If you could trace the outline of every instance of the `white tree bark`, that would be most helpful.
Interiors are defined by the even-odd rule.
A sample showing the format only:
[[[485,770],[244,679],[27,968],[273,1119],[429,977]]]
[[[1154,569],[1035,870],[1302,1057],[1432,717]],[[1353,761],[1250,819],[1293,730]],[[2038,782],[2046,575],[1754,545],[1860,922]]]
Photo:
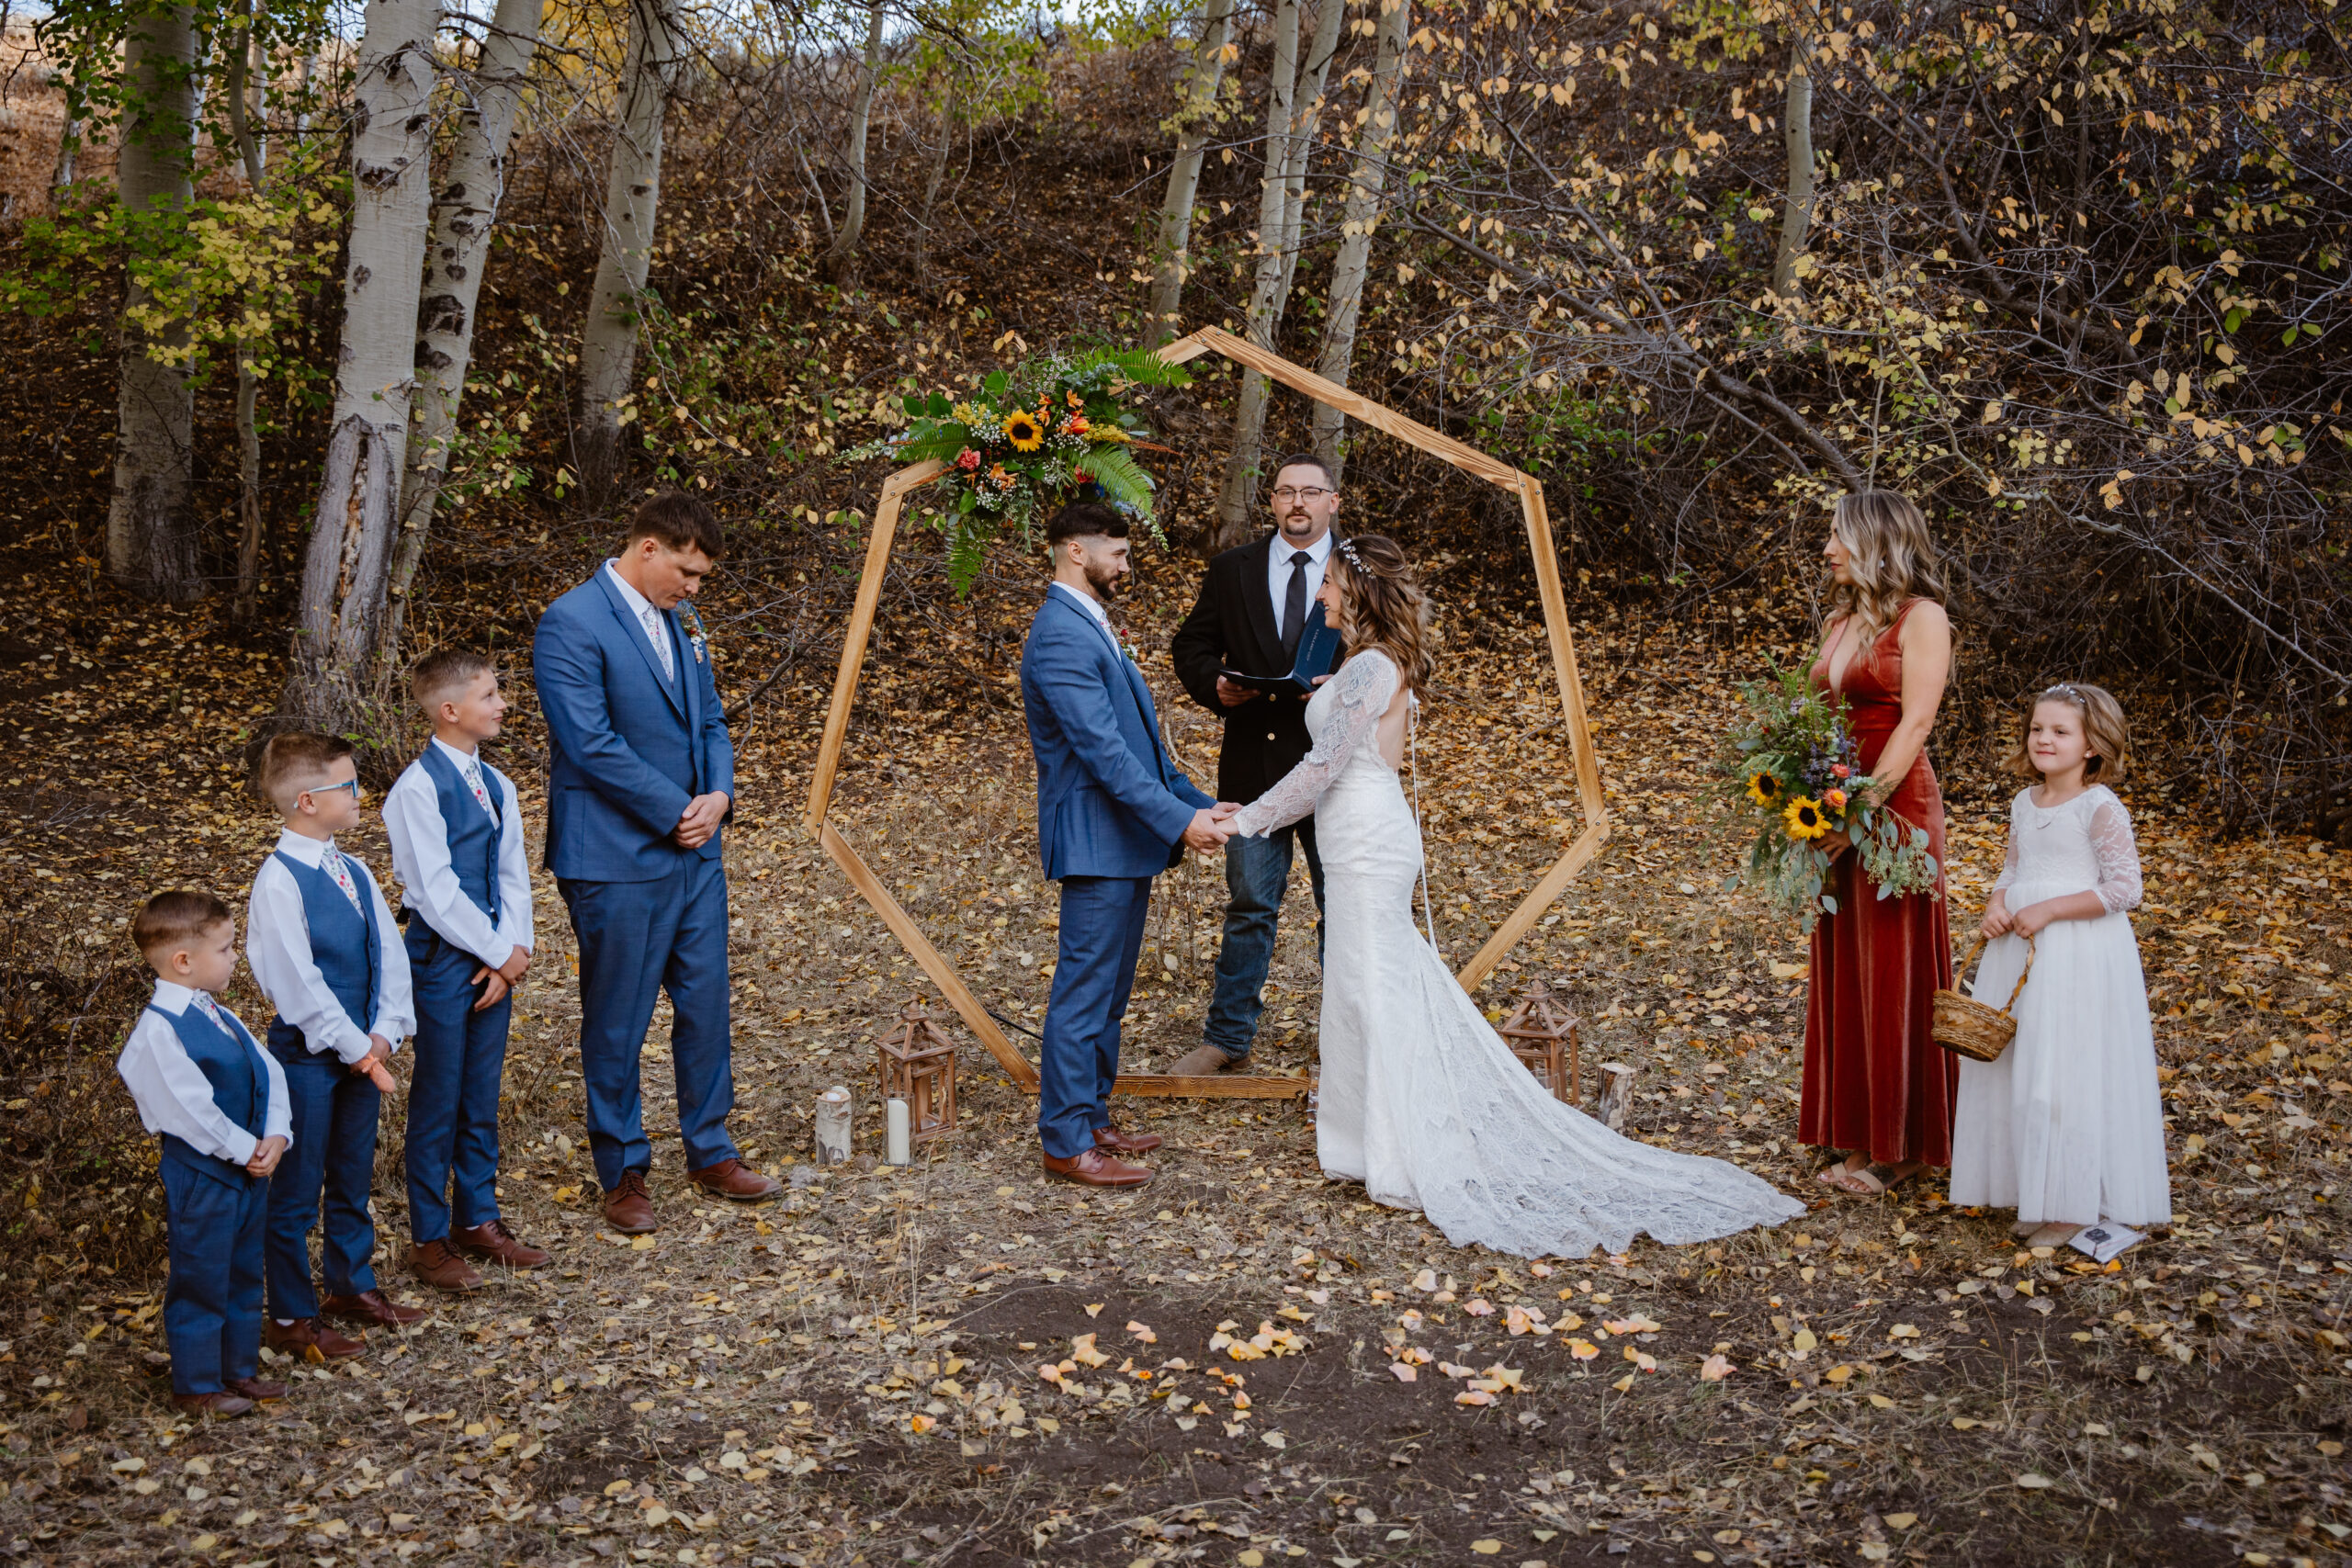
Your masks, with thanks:
[[[826,259],[829,275],[838,283],[853,281],[867,205],[868,151],[873,103],[876,91],[886,16],[878,0],[871,6],[859,85],[852,106],[846,157],[848,182],[843,220]]]
[[[415,333],[416,415],[403,474],[400,529],[391,569],[382,649],[387,659],[398,650],[412,588],[446,476],[469,366],[480,290],[506,179],[507,150],[539,31],[545,0],[499,0],[468,84],[444,175],[437,182],[433,205],[433,231],[422,278]]]
[[[673,0],[630,0],[630,28],[608,179],[602,252],[582,329],[580,455],[581,478],[593,506],[606,505],[621,475],[621,413],[633,379],[640,317],[639,300],[645,288],[657,224],[664,116],[684,68],[684,41]]]
[[[1809,72],[1809,40],[1801,33],[1792,44],[1785,97],[1783,128],[1787,162],[1788,193],[1774,265],[1773,293],[1781,299],[1792,299],[1797,292],[1795,265],[1805,245],[1815,199],[1815,164],[1811,126],[1812,85]]]
[[[356,64],[351,117],[353,200],[340,355],[328,454],[303,573],[287,706],[291,716],[339,728],[356,709],[360,677],[379,635],[414,387],[414,325],[430,209],[435,0],[368,0]]]
[[[197,525],[189,502],[194,398],[187,367],[159,357],[185,345],[185,332],[171,330],[153,339],[132,319],[151,298],[134,275],[126,288],[119,377],[119,444],[107,533],[107,567],[111,580],[138,596],[185,604],[203,593]],[[192,6],[181,3],[145,6],[127,26],[124,59],[125,89],[118,171],[119,199],[129,213],[156,215],[180,211],[190,199],[200,38]]]
[[[1375,52],[1334,265],[1318,374],[1342,386],[1349,385],[1357,328],[1373,243],[1385,197],[1388,150],[1396,130],[1412,22],[1411,0],[1382,0],[1375,33]],[[1346,418],[1339,410],[1318,403],[1313,411],[1314,448],[1338,486],[1342,471],[1341,436]]]
[[[1270,77],[1256,272],[1245,328],[1248,340],[1271,351],[1278,321],[1283,255],[1283,230],[1287,215],[1286,174],[1293,131],[1298,43],[1299,0],[1277,0],[1273,19],[1273,56]],[[1241,543],[1250,529],[1270,382],[1260,372],[1244,372],[1237,411],[1234,439],[1221,486],[1214,546],[1221,549]]]
[[[1323,109],[1326,82],[1339,46],[1341,25],[1346,6],[1343,0],[1325,0],[1318,14],[1316,33],[1304,58],[1306,73],[1297,95],[1298,110],[1284,172],[1284,205],[1283,268],[1274,306],[1274,317],[1278,322],[1284,312],[1302,247],[1306,175]]]
[[[1184,76],[1184,102],[1178,114],[1178,140],[1159,220],[1158,264],[1152,287],[1149,324],[1145,336],[1145,345],[1155,347],[1175,335],[1182,287],[1189,269],[1189,233],[1207,141],[1214,128],[1215,111],[1228,56],[1233,0],[1206,0],[1202,27]]]

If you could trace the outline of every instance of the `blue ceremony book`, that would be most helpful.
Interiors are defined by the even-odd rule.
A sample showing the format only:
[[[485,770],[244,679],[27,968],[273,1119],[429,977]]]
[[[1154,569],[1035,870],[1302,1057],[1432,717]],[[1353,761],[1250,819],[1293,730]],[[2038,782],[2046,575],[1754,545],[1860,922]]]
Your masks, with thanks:
[[[1329,675],[1337,668],[1341,651],[1340,632],[1327,624],[1320,601],[1311,604],[1290,671],[1276,675],[1250,674],[1230,668],[1220,671],[1224,678],[1237,684],[1271,694],[1312,695],[1318,677]]]

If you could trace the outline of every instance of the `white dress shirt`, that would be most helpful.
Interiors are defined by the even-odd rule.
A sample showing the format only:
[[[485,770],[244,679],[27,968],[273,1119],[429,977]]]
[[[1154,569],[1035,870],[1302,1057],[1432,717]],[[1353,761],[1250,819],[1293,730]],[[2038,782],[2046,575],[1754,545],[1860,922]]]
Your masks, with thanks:
[[[251,1160],[260,1140],[230,1119],[217,1105],[209,1080],[188,1053],[173,1025],[143,1010],[117,1061],[118,1071],[132,1097],[144,1127],[150,1134],[177,1136],[199,1153],[243,1167]],[[280,1064],[265,1049],[258,1052],[266,1070],[266,1102],[262,1137],[279,1136],[291,1142],[289,1097]],[[176,1017],[195,1004],[196,992],[176,983],[158,979],[152,1000],[156,1009]],[[215,1005],[225,1020],[234,1017],[216,1001]]]
[[[349,1019],[313,960],[301,891],[293,875],[273,854],[255,874],[249,899],[247,960],[262,989],[287,1022],[302,1032],[311,1051],[331,1050],[346,1063],[356,1063],[371,1050],[370,1033],[382,1035],[396,1049],[413,1031],[415,1019],[411,972],[399,929],[374,879],[355,857],[344,858],[373,905],[380,948],[377,1016],[364,1031]],[[306,866],[318,867],[332,840],[315,840],[286,829],[275,848]]]
[[[1299,548],[1288,543],[1278,529],[1272,537],[1268,558],[1268,584],[1274,622],[1279,636],[1288,587],[1294,569],[1291,558]],[[1321,587],[1334,536],[1328,528],[1319,539],[1305,550],[1310,558],[1306,568],[1306,614],[1309,614]]]
[[[604,566],[655,650],[657,661],[667,676],[675,680],[674,655],[664,615],[618,571],[618,559],[608,558]]]
[[[386,795],[381,808],[395,873],[404,891],[404,902],[441,937],[494,969],[503,964],[517,946],[533,947],[533,904],[519,798],[512,781],[473,754],[458,750],[435,737],[429,744],[440,750],[462,777],[469,763],[479,765],[486,784],[496,781],[493,796],[503,795],[498,875],[501,912],[496,920],[464,891],[451,863],[447,829],[435,782],[421,758],[407,767]]]
[[[1085,611],[1107,633],[1111,633],[1114,643],[1118,640],[1109,623],[1105,607],[1098,599],[1064,582],[1057,581],[1050,584],[1050,590],[1057,590]]]

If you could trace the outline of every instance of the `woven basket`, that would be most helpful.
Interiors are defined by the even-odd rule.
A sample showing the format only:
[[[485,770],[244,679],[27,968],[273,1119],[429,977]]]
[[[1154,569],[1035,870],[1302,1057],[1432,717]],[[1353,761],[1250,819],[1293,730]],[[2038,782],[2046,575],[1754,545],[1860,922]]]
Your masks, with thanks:
[[[2017,1026],[2010,1013],[2030,974],[2034,957],[2034,939],[2028,938],[2028,960],[2007,1003],[1998,1010],[1953,989],[1939,988],[1933,993],[1931,1034],[1936,1044],[1973,1060],[1988,1063],[1996,1060],[2013,1041]],[[1986,941],[1981,936],[1974,950],[1958,966],[1962,973],[1984,953]]]

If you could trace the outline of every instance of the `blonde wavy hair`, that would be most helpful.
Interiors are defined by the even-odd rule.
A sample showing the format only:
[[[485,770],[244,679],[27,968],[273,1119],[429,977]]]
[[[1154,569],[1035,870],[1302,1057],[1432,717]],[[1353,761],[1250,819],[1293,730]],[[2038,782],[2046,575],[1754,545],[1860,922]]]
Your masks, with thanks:
[[[1948,593],[1937,569],[1937,554],[1922,509],[1908,497],[1896,492],[1867,491],[1846,494],[1835,504],[1830,531],[1848,549],[1852,583],[1833,583],[1826,600],[1831,619],[1852,619],[1856,632],[1873,637],[1893,622],[1905,602],[1924,598],[1944,604]]]
[[[2032,761],[2028,745],[2033,713],[2043,703],[2064,703],[2078,709],[2091,752],[2085,770],[2085,781],[2112,785],[2125,776],[2129,741],[2128,722],[2118,700],[2104,688],[2086,682],[2061,682],[2034,694],[2026,703],[2017,736],[2003,763],[2006,772],[2037,781],[2043,776]]]
[[[1393,540],[1379,535],[1358,535],[1335,542],[1327,570],[1334,570],[1340,589],[1341,614],[1338,629],[1350,653],[1376,647],[1394,661],[1408,690],[1420,690],[1434,669],[1434,639],[1430,604],[1403,551]]]

